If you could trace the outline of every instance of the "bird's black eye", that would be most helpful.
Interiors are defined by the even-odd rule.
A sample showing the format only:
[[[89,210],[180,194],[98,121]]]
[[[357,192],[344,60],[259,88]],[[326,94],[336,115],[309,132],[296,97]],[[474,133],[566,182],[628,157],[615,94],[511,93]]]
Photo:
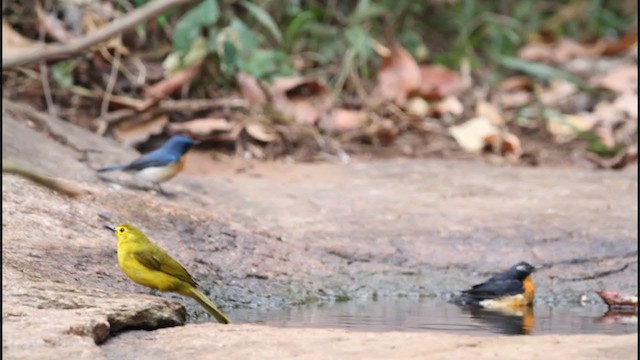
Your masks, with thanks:
[[[125,229],[121,227],[119,230],[121,233],[125,231]]]

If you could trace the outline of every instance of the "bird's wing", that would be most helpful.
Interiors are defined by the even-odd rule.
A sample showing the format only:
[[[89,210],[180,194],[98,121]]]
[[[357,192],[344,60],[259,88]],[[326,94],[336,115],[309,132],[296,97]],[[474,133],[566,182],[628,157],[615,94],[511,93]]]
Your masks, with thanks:
[[[516,279],[492,278],[490,280],[480,284],[472,286],[472,288],[462,292],[465,294],[473,296],[473,297],[486,299],[493,298],[498,296],[513,295],[519,294],[523,292],[522,283]]]
[[[165,166],[180,160],[180,154],[169,152],[163,149],[159,149],[146,154],[135,160],[127,166],[127,170],[139,170],[150,167],[158,167]]]
[[[160,271],[186,282],[195,287],[198,285],[188,272],[182,265],[160,249],[155,249],[151,252],[146,249],[141,251],[137,251],[133,253],[134,257],[142,264],[146,267],[153,270]]]

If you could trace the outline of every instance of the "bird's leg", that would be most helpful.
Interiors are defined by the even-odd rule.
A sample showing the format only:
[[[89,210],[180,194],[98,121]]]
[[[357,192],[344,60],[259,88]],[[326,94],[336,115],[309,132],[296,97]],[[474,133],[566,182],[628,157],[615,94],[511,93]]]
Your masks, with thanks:
[[[161,187],[159,183],[154,183],[154,187],[161,195],[165,197],[170,198],[175,196],[175,194],[164,191],[162,187]]]
[[[155,288],[150,288],[149,294],[154,296],[158,296],[159,294],[159,290]]]
[[[164,191],[162,188],[159,183],[155,183],[155,181],[153,184],[155,189],[162,195],[165,196],[169,196],[170,194]]]

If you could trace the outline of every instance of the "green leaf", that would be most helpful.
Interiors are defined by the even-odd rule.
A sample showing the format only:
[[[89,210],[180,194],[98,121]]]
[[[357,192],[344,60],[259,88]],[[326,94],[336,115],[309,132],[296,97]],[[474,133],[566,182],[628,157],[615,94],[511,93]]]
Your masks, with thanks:
[[[222,55],[221,67],[224,73],[228,76],[233,75],[238,67],[238,52],[236,47],[233,42],[229,41],[225,41],[223,46],[224,48],[224,52]]]
[[[277,25],[271,16],[263,9],[247,1],[242,1],[241,5],[242,4],[256,19],[259,22],[269,30],[278,43],[281,43],[283,39],[282,34],[279,29]]]
[[[294,74],[294,71],[291,65],[287,54],[279,50],[261,50],[254,53],[254,55],[242,66],[242,70],[260,79],[265,79],[275,75],[285,76]]]
[[[291,20],[285,31],[285,35],[284,40],[285,48],[290,49],[299,34],[301,34],[308,25],[316,19],[315,13],[307,10],[300,13]]]
[[[220,11],[216,0],[204,0],[199,4],[182,16],[176,25],[173,37],[173,46],[175,50],[186,52],[191,48],[192,43],[200,34],[203,27],[212,25],[216,23],[220,15]]]
[[[371,4],[371,0],[360,0],[356,6],[356,8],[352,14],[349,18],[350,24],[358,24],[365,21],[385,14],[385,9],[375,4]]]
[[[73,72],[77,64],[73,61],[60,61],[52,66],[52,76],[55,81],[64,87],[71,87],[74,83],[74,79]]]
[[[369,57],[370,53],[370,39],[368,34],[366,30],[360,26],[354,26],[346,29],[345,35],[351,45],[355,51],[357,55],[361,60],[365,60]]]
[[[236,45],[243,56],[251,56],[255,52],[258,47],[258,40],[259,36],[252,31],[245,23],[235,17],[230,23],[229,27],[233,32],[237,34],[238,39],[238,43]]]

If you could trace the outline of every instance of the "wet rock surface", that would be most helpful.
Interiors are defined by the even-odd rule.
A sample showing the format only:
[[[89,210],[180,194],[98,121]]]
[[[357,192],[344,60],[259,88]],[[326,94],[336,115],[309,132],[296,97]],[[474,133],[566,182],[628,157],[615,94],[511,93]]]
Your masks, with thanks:
[[[13,175],[3,176],[3,351],[11,358],[42,358],[33,354],[47,354],[52,358],[69,358],[69,354],[84,354],[76,358],[100,358],[140,352],[139,347],[180,349],[180,356],[210,352],[219,345],[210,339],[230,336],[229,346],[239,347],[234,358],[242,358],[253,342],[234,343],[235,335],[271,332],[276,336],[289,337],[285,329],[267,330],[252,326],[190,325],[166,330],[174,340],[155,341],[164,332],[126,332],[97,347],[114,332],[127,329],[146,329],[182,324],[187,309],[187,322],[203,321],[205,312],[193,301],[174,294],[148,295],[148,290],[128,281],[117,266],[115,239],[102,225],[128,222],[142,228],[148,236],[185,265],[207,293],[224,311],[237,307],[281,307],[322,300],[405,296],[446,297],[522,260],[544,267],[533,276],[538,284],[538,302],[578,302],[583,295],[596,302],[595,290],[608,289],[637,294],[637,168],[616,172],[599,172],[576,168],[509,168],[462,161],[396,160],[341,165],[226,162],[213,162],[205,151],[191,153],[185,172],[163,187],[175,195],[167,198],[143,189],[150,186],[123,174],[113,174],[100,181],[93,169],[104,165],[129,161],[138,153],[64,123],[43,130],[3,113],[3,158],[15,160],[81,187],[87,193],[76,199],[65,198]],[[315,330],[326,348],[340,332],[308,329],[310,342]],[[205,345],[189,348],[177,346],[182,335]],[[398,346],[415,335],[396,334],[386,346]],[[367,346],[371,335],[361,335],[352,346]],[[615,337],[613,341],[636,347],[629,337]],[[459,345],[454,335],[433,334],[428,336],[450,336],[452,348]],[[601,336],[600,350],[605,351],[610,337]],[[564,340],[548,339],[550,346],[561,347]],[[109,342],[125,339],[116,352]]]

